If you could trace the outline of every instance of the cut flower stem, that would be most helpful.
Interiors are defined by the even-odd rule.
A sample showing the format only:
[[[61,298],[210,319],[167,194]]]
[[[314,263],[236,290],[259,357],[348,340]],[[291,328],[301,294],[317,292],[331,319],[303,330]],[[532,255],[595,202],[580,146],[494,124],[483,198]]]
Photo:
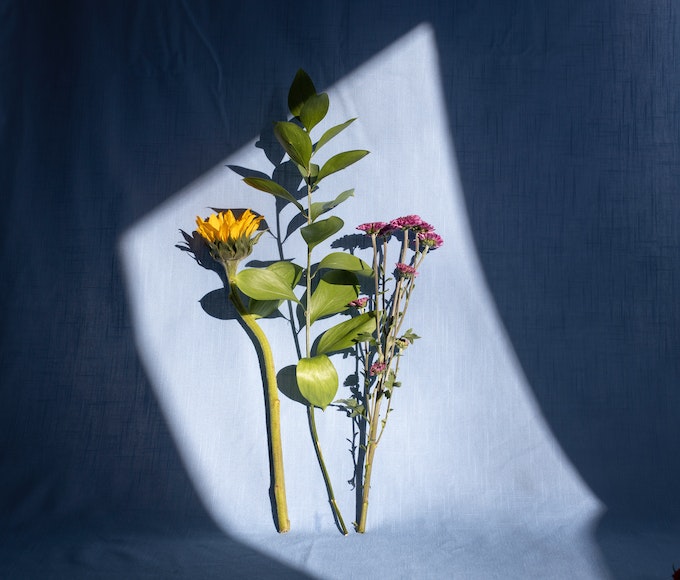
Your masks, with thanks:
[[[249,313],[241,301],[238,289],[234,283],[230,282],[229,287],[230,291],[229,296],[243,322],[252,333],[261,350],[265,372],[266,388],[266,411],[270,444],[270,468],[272,479],[276,525],[279,534],[290,531],[285,485],[282,444],[280,429],[280,404],[275,367],[271,347],[267,338],[253,315]]]

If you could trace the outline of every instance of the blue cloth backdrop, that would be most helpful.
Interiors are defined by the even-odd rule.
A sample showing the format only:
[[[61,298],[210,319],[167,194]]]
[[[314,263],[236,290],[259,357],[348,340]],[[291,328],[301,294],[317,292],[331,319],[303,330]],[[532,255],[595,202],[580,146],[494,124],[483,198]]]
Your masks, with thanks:
[[[680,563],[679,463],[680,355],[680,117],[680,75],[675,64],[680,17],[672,1],[363,3],[191,2],[9,2],[0,5],[0,121],[2,193],[2,323],[0,327],[0,576],[10,578],[298,578],[664,578]],[[273,233],[284,235],[292,212],[242,183],[243,168],[270,174],[282,159],[271,136],[271,122],[285,118],[288,84],[301,66],[332,99],[327,125],[358,118],[328,149],[370,149],[370,156],[325,182],[319,194],[330,197],[352,187],[356,195],[337,209],[349,235],[359,223],[417,213],[436,226],[446,243],[424,262],[407,323],[422,337],[406,355],[393,411],[378,452],[366,535],[340,536],[333,521],[309,438],[304,407],[282,395],[282,427],[292,530],[277,536],[272,519],[261,376],[253,344],[225,305],[220,278],[178,247],[209,208],[250,207],[265,215]],[[349,419],[332,408],[317,414],[320,436],[345,520],[355,519]],[[296,359],[285,318],[263,321],[280,367]],[[276,241],[267,234],[255,249],[253,261],[276,260]],[[302,259],[303,244],[295,233],[283,244],[286,257]],[[351,361],[337,358],[343,379]]]

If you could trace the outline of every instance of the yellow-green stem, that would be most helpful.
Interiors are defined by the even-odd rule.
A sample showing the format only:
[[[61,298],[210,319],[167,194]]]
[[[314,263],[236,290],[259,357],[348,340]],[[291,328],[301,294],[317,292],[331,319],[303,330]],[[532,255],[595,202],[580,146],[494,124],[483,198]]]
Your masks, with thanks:
[[[254,317],[248,313],[241,300],[235,285],[230,283],[230,298],[244,323],[253,334],[261,349],[265,371],[266,385],[266,399],[271,452],[270,457],[270,465],[273,481],[273,490],[278,533],[284,533],[290,530],[286,497],[282,446],[280,430],[280,405],[274,361],[269,341]]]

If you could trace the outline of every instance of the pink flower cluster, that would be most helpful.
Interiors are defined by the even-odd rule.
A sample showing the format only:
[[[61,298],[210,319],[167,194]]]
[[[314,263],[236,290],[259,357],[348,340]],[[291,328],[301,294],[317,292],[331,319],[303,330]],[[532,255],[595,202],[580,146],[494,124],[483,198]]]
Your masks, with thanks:
[[[377,362],[372,365],[369,370],[369,375],[374,376],[382,373],[387,369],[387,365],[383,362]]]
[[[412,230],[418,232],[429,232],[435,229],[434,227],[424,221],[417,215],[409,215],[401,217],[392,220],[389,225],[391,229]]]
[[[404,276],[414,277],[418,275],[416,268],[410,265],[403,263],[397,263],[396,266],[398,272]]]
[[[394,219],[389,222],[368,222],[360,225],[356,228],[371,236],[387,236],[392,232],[396,230],[410,230],[415,232],[419,240],[423,245],[432,250],[440,247],[443,243],[443,239],[438,234],[434,233],[434,227],[430,224],[426,222],[418,215],[413,214]]]
[[[390,225],[385,222],[370,222],[359,225],[356,229],[364,232],[368,235],[373,235],[380,234]]]
[[[354,307],[361,308],[365,307],[368,301],[368,297],[363,297],[355,299],[349,302],[348,305]]]

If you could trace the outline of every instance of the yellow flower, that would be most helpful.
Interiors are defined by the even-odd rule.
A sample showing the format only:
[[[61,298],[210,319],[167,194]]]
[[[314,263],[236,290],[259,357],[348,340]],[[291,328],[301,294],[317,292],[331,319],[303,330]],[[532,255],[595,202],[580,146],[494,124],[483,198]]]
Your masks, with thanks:
[[[242,237],[250,237],[258,228],[264,216],[258,216],[248,209],[237,219],[231,210],[224,211],[217,214],[212,214],[205,220],[197,216],[196,220],[199,234],[209,243],[225,242],[234,241]]]
[[[222,263],[226,269],[228,276],[235,274],[238,263],[252,252],[253,245],[258,241],[263,231],[252,237],[258,229],[263,217],[255,214],[248,208],[240,217],[236,218],[231,210],[220,212],[216,214],[212,214],[205,220],[197,216],[196,220],[198,233],[204,238],[214,259]]]

